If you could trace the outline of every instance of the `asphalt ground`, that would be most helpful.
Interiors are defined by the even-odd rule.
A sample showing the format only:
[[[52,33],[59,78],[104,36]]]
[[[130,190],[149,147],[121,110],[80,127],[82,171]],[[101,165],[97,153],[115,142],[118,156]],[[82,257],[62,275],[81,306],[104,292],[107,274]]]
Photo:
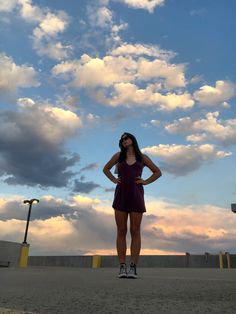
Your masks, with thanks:
[[[88,268],[46,267],[29,267],[25,269],[0,268],[0,313],[27,314],[25,313],[49,314],[104,313],[130,313],[154,314],[169,313],[197,313],[201,314],[210,313],[232,314],[236,313],[236,269],[221,269],[165,268],[138,268],[139,279],[117,279],[118,269],[106,268],[92,269]]]

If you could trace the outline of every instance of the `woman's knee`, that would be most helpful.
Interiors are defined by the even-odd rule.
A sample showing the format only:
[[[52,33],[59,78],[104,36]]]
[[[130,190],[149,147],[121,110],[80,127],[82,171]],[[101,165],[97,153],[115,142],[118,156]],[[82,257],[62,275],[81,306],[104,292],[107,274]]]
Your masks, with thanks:
[[[127,233],[127,227],[117,227],[117,235],[123,237],[125,237]]]
[[[132,226],[130,229],[131,238],[132,237],[139,237],[140,235],[140,227],[136,227]]]

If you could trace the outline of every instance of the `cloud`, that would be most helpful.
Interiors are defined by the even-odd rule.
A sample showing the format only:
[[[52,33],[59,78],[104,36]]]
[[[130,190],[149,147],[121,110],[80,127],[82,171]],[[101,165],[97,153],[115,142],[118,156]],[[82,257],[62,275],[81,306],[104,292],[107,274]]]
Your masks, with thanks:
[[[97,27],[103,28],[110,27],[113,23],[113,13],[108,7],[104,6],[98,6],[97,8],[93,6],[87,6],[87,9],[89,21],[90,25],[94,25],[92,26]]]
[[[93,170],[97,169],[99,166],[99,164],[97,163],[92,163],[90,164],[89,164],[81,169],[80,168],[80,173],[84,171]]]
[[[174,144],[170,145],[165,145],[161,144],[157,146],[152,146],[143,148],[142,152],[152,155],[160,159],[160,168],[165,172],[172,174],[176,176],[184,176],[198,169],[205,164],[212,161],[219,159],[224,158],[231,155],[231,152],[220,151],[215,148],[214,145],[207,144],[201,145],[178,145]]]
[[[235,88],[236,90],[235,84],[229,81],[218,80],[216,83],[215,87],[214,87],[207,85],[202,86],[198,91],[194,92],[193,96],[194,96],[195,100],[199,102],[202,106],[214,106],[226,101],[233,97],[235,94]]]
[[[50,12],[46,14],[46,15],[39,25],[39,26],[34,29],[33,34],[33,46],[37,52],[41,56],[45,55],[51,58],[56,60],[60,60],[65,59],[69,57],[73,49],[71,45],[64,45],[59,41],[55,41],[59,33],[63,33],[67,27],[69,18],[65,12],[59,12],[58,15]]]
[[[183,64],[170,64],[168,60],[173,56],[172,52],[169,53],[162,50],[158,52],[158,48],[149,46],[124,45],[119,48],[112,50],[110,55],[100,58],[92,58],[87,54],[83,54],[79,60],[75,60],[68,62],[63,62],[53,67],[52,71],[53,75],[67,80],[71,80],[73,86],[79,89],[86,89],[90,97],[95,98],[98,102],[107,104],[111,106],[118,106],[123,105],[128,106],[133,104],[141,106],[149,105],[158,107],[159,109],[169,111],[179,108],[185,109],[193,107],[194,101],[189,93],[181,90],[185,85],[185,77],[184,73],[185,67]],[[146,57],[139,54],[159,55],[159,59],[150,60]],[[136,84],[144,85],[146,87],[140,87]]]
[[[103,58],[93,58],[86,54],[83,54],[80,59],[69,62],[64,62],[53,67],[52,72],[54,75],[58,75],[68,73],[73,77],[73,85],[77,87],[95,87],[100,86],[109,87],[116,83],[129,83],[136,80],[147,81],[151,79],[163,79],[166,88],[171,89],[178,87],[185,87],[184,65],[169,64],[164,60],[160,60],[156,59],[151,62],[143,57],[136,59],[136,57],[128,56],[116,56],[108,55]],[[102,78],[100,73],[103,73]]]
[[[69,22],[69,16],[63,11],[58,11],[55,13],[51,11],[46,7],[40,7],[33,4],[31,0],[19,0],[15,1],[4,1],[8,4],[0,5],[0,10],[6,11],[10,13],[16,8],[19,15],[25,22],[36,25],[33,31],[33,35],[30,35],[30,37],[33,41],[33,47],[36,51],[39,56],[46,56],[53,59],[57,60],[61,60],[69,57],[73,49],[72,45],[66,45],[57,40],[59,34],[63,33],[68,26]]]
[[[130,7],[136,9],[144,9],[148,11],[149,13],[153,13],[154,9],[158,6],[160,6],[164,5],[165,0],[118,0],[121,2],[128,5]]]
[[[13,60],[11,57],[7,56],[3,53],[0,53],[0,93],[3,92],[15,92],[20,88],[38,87],[40,84],[38,80],[37,73],[33,67],[26,65],[17,65]]]
[[[8,1],[1,0],[0,3],[0,12],[10,12],[16,7],[18,0],[6,0]]]
[[[73,166],[80,160],[79,155],[75,153],[71,154],[64,151],[63,146],[66,140],[76,135],[81,125],[80,119],[75,113],[48,105],[36,103],[32,100],[24,98],[19,100],[20,107],[17,112],[9,111],[2,111],[0,115],[0,161],[1,175],[8,176],[3,180],[9,184],[18,184],[36,186],[34,185],[65,187],[75,174],[67,169]]]
[[[106,212],[103,211],[105,203],[98,200],[78,195],[67,202],[50,196],[44,196],[39,203],[32,208],[32,218],[29,229],[28,238],[31,245],[31,255],[69,255],[94,254],[99,251],[105,254],[116,253],[115,245],[116,229],[113,210],[110,206]],[[235,250],[235,225],[231,217],[232,213],[227,209],[206,204],[201,206],[197,205],[185,206],[153,198],[146,201],[147,213],[144,214],[142,225],[142,249],[141,253],[152,254],[157,251],[168,254],[183,253],[187,251],[191,253],[218,253],[221,249],[231,252]],[[23,206],[20,201],[8,200],[0,200],[0,215],[6,215],[4,220],[0,220],[0,238],[4,240],[22,242],[28,208]],[[21,219],[11,217],[17,216],[17,211],[22,213]]]
[[[177,54],[172,51],[162,50],[158,45],[137,44],[124,43],[117,47],[111,50],[111,55],[118,56],[125,55],[125,56],[129,55],[136,56],[144,55],[146,56],[159,58],[162,60],[168,61],[176,56],[176,55]]]
[[[236,144],[236,119],[221,120],[217,118],[220,116],[218,111],[214,112],[210,112],[206,114],[205,119],[195,119],[190,117],[186,117],[176,120],[171,124],[165,126],[165,128],[169,133],[174,134],[183,134],[188,135],[187,140],[195,142],[198,142],[206,140],[214,140],[225,146]]]
[[[114,89],[113,98],[106,97],[102,91],[99,91],[96,96],[96,97],[99,102],[107,104],[113,107],[123,105],[127,106],[134,105],[145,107],[148,106],[156,106],[159,110],[168,111],[172,111],[178,108],[183,109],[193,108],[194,102],[189,93],[178,94],[174,93],[168,93],[164,95],[158,92],[155,92],[152,85],[150,85],[145,89],[139,89],[135,84],[127,83],[118,83],[114,85]]]
[[[75,179],[74,184],[73,192],[80,193],[89,193],[95,189],[99,187],[100,187],[100,185],[96,183],[91,181],[87,182],[79,181],[80,180],[76,180]]]

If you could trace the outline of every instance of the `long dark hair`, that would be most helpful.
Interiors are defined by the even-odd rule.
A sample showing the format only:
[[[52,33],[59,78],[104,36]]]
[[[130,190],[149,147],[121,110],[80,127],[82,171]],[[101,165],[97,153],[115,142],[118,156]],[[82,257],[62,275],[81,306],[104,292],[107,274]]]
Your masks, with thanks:
[[[136,139],[135,136],[127,132],[123,133],[119,141],[119,145],[121,152],[120,150],[119,162],[125,161],[127,156],[127,148],[125,148],[122,144],[122,139],[125,135],[126,136],[132,140],[132,142],[136,158],[137,161],[142,162],[143,159],[142,154],[140,150]]]

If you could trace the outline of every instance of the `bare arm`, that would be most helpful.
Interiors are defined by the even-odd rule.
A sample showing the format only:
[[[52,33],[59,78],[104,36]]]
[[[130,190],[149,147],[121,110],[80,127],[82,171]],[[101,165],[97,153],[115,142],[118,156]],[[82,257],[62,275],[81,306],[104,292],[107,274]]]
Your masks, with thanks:
[[[145,180],[141,179],[136,180],[136,183],[140,183],[144,185],[150,184],[151,183],[158,179],[158,178],[162,176],[161,170],[156,166],[148,156],[144,155],[143,156],[143,161],[144,165],[148,167],[152,172],[152,174],[149,178]]]
[[[116,183],[114,184],[120,183],[120,179],[113,176],[110,170],[112,167],[118,163],[118,161],[120,153],[119,152],[115,154],[112,157],[104,167],[103,170],[104,174],[114,183]]]

